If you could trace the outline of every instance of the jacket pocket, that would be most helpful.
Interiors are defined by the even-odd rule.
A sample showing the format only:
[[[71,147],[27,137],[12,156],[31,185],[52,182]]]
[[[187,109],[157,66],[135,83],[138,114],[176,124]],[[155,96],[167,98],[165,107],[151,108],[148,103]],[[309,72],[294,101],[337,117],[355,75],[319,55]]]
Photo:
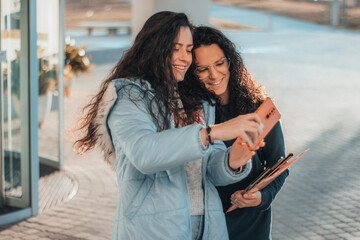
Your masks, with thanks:
[[[147,177],[145,178],[144,178],[138,188],[138,190],[128,207],[124,215],[130,219],[131,219],[135,216],[141,207],[146,197],[149,193],[154,183],[154,180]]]

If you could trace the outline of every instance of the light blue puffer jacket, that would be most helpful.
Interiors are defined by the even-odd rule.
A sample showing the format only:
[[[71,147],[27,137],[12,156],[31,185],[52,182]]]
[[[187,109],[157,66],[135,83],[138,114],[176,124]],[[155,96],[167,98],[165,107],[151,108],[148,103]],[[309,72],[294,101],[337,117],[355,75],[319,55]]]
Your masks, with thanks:
[[[108,161],[116,158],[116,166],[119,194],[112,239],[137,239],[141,240],[150,239],[168,239],[191,240],[190,205],[184,163],[202,158],[202,178],[205,197],[204,239],[222,240],[228,238],[223,209],[215,186],[233,183],[246,177],[251,169],[251,160],[245,167],[241,174],[235,175],[228,170],[227,163],[228,150],[221,141],[217,141],[207,149],[203,150],[200,145],[198,135],[202,127],[199,123],[179,128],[175,127],[158,133],[154,120],[149,113],[148,108],[151,102],[146,98],[141,98],[143,89],[151,89],[148,82],[142,83],[138,80],[118,79],[112,82],[105,93],[102,104],[99,109],[97,118],[102,119],[102,127],[112,134],[99,134],[99,140]],[[214,108],[204,102],[203,107],[204,117],[207,125],[214,124],[215,118]],[[132,98],[140,97],[137,101],[132,101],[128,98],[131,94]]]

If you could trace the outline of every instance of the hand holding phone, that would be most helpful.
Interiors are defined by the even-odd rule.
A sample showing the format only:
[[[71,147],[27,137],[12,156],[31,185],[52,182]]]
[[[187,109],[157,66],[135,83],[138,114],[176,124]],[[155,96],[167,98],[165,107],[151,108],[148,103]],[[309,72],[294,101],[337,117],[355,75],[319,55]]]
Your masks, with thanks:
[[[281,115],[271,98],[267,97],[265,100],[259,107],[255,112],[259,117],[261,122],[259,127],[260,135],[255,139],[253,138],[255,137],[250,134],[248,134],[249,141],[247,143],[249,150],[256,150],[261,142],[275,125],[279,120],[281,117]]]

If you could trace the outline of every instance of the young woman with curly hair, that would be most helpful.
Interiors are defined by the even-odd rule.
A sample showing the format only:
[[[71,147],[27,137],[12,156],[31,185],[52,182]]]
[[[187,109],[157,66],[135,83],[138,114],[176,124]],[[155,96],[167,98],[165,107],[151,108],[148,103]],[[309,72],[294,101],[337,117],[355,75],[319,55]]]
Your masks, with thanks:
[[[84,134],[74,145],[81,154],[99,145],[102,149],[106,159],[116,170],[119,194],[112,239],[228,239],[228,235],[223,211],[215,186],[226,185],[244,179],[251,170],[251,152],[240,147],[239,140],[233,147],[226,149],[222,141],[234,139],[240,136],[243,142],[247,141],[247,131],[254,139],[259,133],[259,119],[255,113],[237,117],[221,124],[215,124],[215,113],[214,106],[185,94],[180,86],[192,61],[192,50],[193,46],[192,27],[185,14],[170,12],[159,12],[149,18],[137,36],[133,44],[116,65],[110,75],[102,84],[99,91],[85,108],[86,114],[79,128]]]
[[[197,27],[194,31],[194,63],[189,72],[194,72],[193,77],[188,77],[193,81],[187,81],[183,91],[191,92],[191,95],[198,99],[207,99],[209,102],[216,101],[216,117],[215,123],[218,124],[235,117],[254,112],[264,100],[266,95],[264,88],[260,86],[252,79],[244,66],[244,62],[233,44],[223,33],[216,29],[208,27]],[[284,139],[280,122],[278,122],[265,139],[265,147],[258,149],[252,159],[252,170],[248,177],[236,183],[230,185],[217,187],[218,192],[222,201],[224,212],[233,204],[238,205],[238,209],[226,214],[226,220],[230,239],[241,239],[262,240],[271,238],[271,204],[277,194],[280,190],[288,174],[288,170],[262,190],[242,195],[241,191],[257,177],[266,167],[274,164],[280,157],[285,156],[285,148]],[[225,141],[226,146],[231,146],[235,140]]]

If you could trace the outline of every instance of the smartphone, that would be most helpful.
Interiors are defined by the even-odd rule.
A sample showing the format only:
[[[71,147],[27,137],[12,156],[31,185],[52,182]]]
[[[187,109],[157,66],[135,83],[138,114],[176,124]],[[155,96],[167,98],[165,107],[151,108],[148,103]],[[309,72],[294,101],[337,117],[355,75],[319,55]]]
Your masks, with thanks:
[[[270,97],[267,97],[265,100],[259,107],[255,112],[259,117],[260,119],[260,136],[256,139],[254,140],[252,135],[248,134],[249,140],[247,143],[249,150],[255,150],[259,145],[262,139],[264,139],[266,136],[279,120],[281,117],[281,115],[279,111]]]

